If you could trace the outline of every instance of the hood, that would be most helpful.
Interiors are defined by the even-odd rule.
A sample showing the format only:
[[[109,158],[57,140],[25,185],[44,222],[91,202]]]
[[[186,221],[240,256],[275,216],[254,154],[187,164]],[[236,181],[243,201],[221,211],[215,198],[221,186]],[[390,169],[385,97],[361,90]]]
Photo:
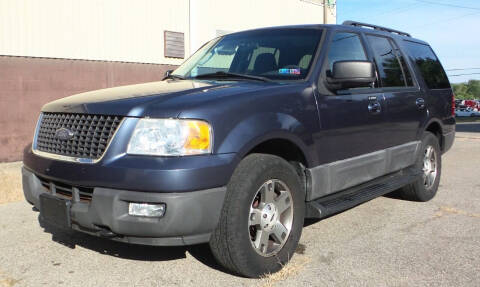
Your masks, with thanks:
[[[97,90],[78,94],[51,102],[45,105],[41,110],[45,112],[74,113],[79,113],[113,115],[137,117],[155,117],[170,118],[177,117],[181,112],[190,107],[205,102],[209,102],[220,97],[231,96],[279,85],[275,83],[268,83],[248,81],[234,81],[236,82],[216,81],[174,80],[162,81]]]

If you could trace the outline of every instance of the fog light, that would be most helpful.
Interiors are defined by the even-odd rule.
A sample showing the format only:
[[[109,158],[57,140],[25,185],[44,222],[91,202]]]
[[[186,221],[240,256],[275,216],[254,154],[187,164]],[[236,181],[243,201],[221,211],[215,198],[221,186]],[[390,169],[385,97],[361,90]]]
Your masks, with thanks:
[[[165,214],[166,205],[162,203],[160,204],[138,203],[129,203],[129,215],[135,216],[152,217],[161,217]]]

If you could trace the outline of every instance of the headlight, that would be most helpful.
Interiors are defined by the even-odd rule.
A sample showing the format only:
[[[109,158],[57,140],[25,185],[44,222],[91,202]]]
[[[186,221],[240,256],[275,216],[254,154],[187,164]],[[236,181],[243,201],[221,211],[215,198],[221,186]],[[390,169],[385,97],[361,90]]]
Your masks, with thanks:
[[[137,124],[129,143],[127,150],[127,154],[166,156],[178,156],[189,155],[206,154],[211,152],[212,142],[211,128],[209,124],[203,121],[195,120],[171,119],[140,119]]]

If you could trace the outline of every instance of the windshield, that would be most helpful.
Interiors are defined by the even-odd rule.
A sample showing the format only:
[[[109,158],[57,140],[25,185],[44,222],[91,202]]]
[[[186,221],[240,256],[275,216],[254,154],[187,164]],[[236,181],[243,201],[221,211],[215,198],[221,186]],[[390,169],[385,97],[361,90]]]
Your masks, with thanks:
[[[206,44],[171,74],[187,78],[194,78],[201,75],[219,73],[227,73],[257,76],[275,80],[297,80],[305,78],[309,70],[321,37],[322,30],[313,28],[303,29],[273,29],[252,31],[227,35],[223,37],[214,39]]]

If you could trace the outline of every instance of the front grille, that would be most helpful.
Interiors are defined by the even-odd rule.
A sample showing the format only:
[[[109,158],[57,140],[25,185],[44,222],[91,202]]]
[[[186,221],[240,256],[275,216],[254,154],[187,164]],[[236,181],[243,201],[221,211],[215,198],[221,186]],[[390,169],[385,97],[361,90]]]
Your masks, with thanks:
[[[78,199],[83,202],[90,202],[92,199],[93,191],[94,189],[89,187],[75,186],[60,182],[51,180],[38,176],[37,177],[41,183],[41,184],[48,192],[53,193],[58,196],[67,199],[72,200],[75,192],[78,192]]]
[[[43,113],[41,119],[36,138],[35,149],[41,151],[54,154],[79,158],[98,159],[102,156],[120,123],[123,118],[119,116],[97,115],[65,113]],[[55,133],[61,128],[65,128],[73,132],[73,136],[67,140],[58,138]]]

